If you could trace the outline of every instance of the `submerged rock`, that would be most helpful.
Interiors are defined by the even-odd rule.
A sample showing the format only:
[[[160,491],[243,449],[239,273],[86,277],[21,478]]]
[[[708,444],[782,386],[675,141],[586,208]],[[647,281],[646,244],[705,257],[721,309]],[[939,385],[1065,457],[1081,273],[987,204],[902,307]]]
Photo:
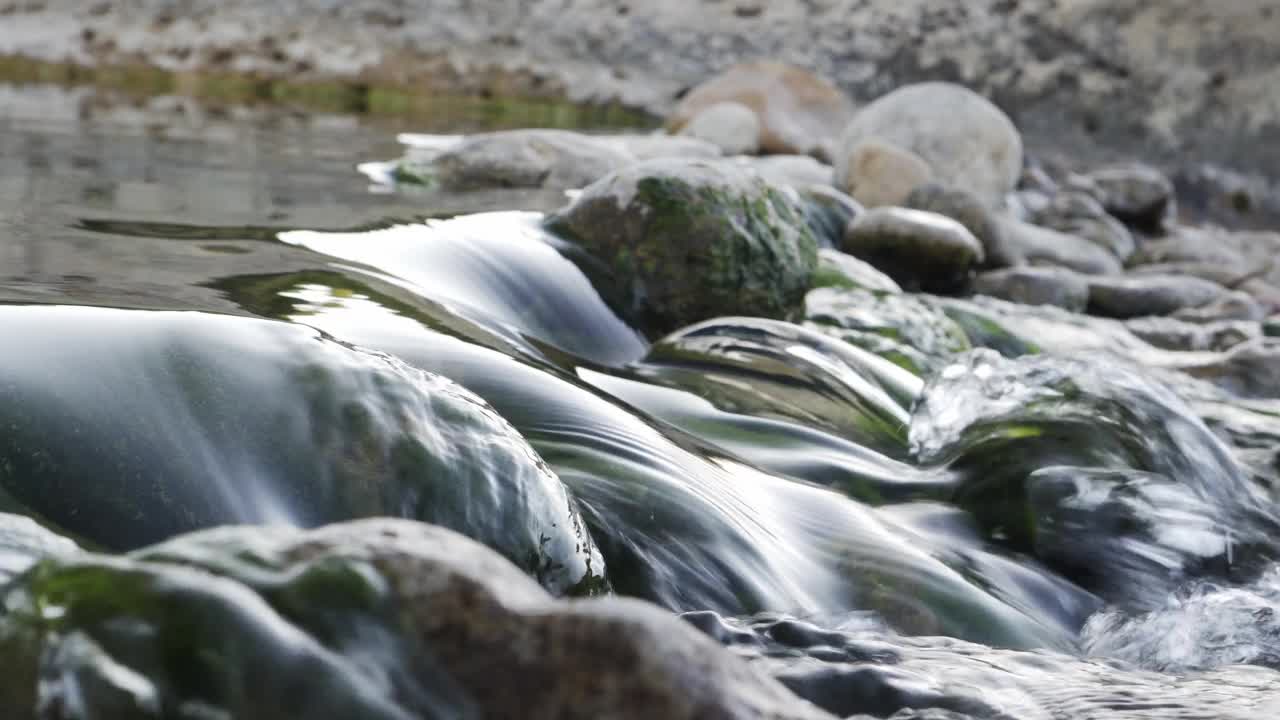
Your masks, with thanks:
[[[752,109],[738,102],[721,102],[703,108],[679,131],[679,135],[694,138],[708,142],[716,146],[726,155],[736,155],[753,154],[759,150],[762,132],[759,119]]]
[[[914,295],[881,293],[859,288],[824,288],[811,291],[806,298],[806,320],[826,333],[884,357],[920,376],[941,368],[956,354],[968,350],[970,345],[964,331],[942,312]]]
[[[888,274],[905,287],[937,292],[955,292],[965,286],[972,268],[984,260],[983,245],[960,223],[939,214],[901,208],[883,207],[870,210],[854,219],[848,227],[840,249],[867,261]]]
[[[577,133],[557,130],[532,129],[494,132],[469,136],[460,143],[442,152],[431,160],[429,174],[444,188],[456,190],[501,187],[553,188],[578,188],[589,184],[632,161],[631,157],[609,145]]]
[[[79,548],[76,543],[43,527],[28,517],[0,512],[0,587],[38,561],[48,557],[62,557],[78,552]]]
[[[1195,323],[1175,318],[1150,316],[1127,320],[1125,325],[1133,334],[1154,346],[1168,350],[1193,352],[1206,351],[1221,351],[1260,336],[1261,332],[1256,323],[1237,321],[1218,321],[1206,323]]]
[[[1022,140],[1013,123],[1001,110],[980,95],[962,86],[939,82],[930,82],[904,86],[859,109],[841,136],[836,162],[837,185],[847,187],[855,175],[854,160],[858,145],[874,138],[912,153],[926,162],[935,180],[945,185],[969,188],[992,208],[1002,206],[1005,194],[1015,189],[1022,165]]]
[[[1032,356],[1010,361],[980,350],[933,377],[914,413],[910,442],[922,462],[945,463],[966,477],[954,501],[971,511],[990,535],[1020,551],[1029,552],[1104,599],[1134,607],[1149,607],[1186,579],[1204,575],[1245,578],[1279,557],[1280,518],[1226,445],[1176,395],[1143,368],[1101,355],[1074,357]]]
[[[25,341],[0,357],[0,424],[7,428],[0,442],[0,486],[12,508],[98,547],[124,551],[200,528],[235,523],[314,525],[367,516],[408,517],[450,527],[495,549],[557,593],[594,590],[603,585],[603,563],[573,501],[560,481],[516,430],[479,398],[450,381],[379,354],[352,349],[303,326],[226,316],[50,307],[0,307],[0,323]]]
[[[708,108],[726,102],[738,103],[752,110],[759,120],[761,150],[768,153],[813,155],[820,158],[830,157],[830,147],[853,112],[852,103],[841,90],[827,80],[805,69],[774,61],[757,61],[738,64],[704,82],[685,95],[667,119],[667,128],[673,132],[678,132]]]
[[[817,243],[801,211],[782,192],[747,170],[726,162],[658,160],[632,165],[589,186],[578,198],[547,220],[552,230],[579,244],[599,266],[583,268],[619,314],[655,336],[717,315],[744,314],[781,318],[798,311],[817,264]]]
[[[668,613],[632,600],[556,601],[516,567],[483,546],[445,529],[405,521],[372,520],[312,530],[230,527],[190,535],[119,558],[87,554],[43,562],[4,590],[0,638],[8,672],[0,685],[0,708],[13,717],[73,710],[88,717],[381,718],[400,720],[425,717],[688,718],[829,718]]]
[[[1099,720],[1139,720],[1153,717],[1246,720],[1270,716],[1280,708],[1280,673],[1268,668],[1231,666],[1233,657],[1273,667],[1275,580],[1271,587],[1251,589],[1249,598],[1232,597],[1228,589],[1204,594],[1213,600],[1187,602],[1188,611],[1162,612],[1154,622],[1137,621],[1124,628],[1118,623],[1098,622],[1104,640],[1113,627],[1121,630],[1113,644],[1099,643],[1096,660],[1052,651],[1018,652],[944,638],[904,637],[888,632],[872,617],[852,615],[819,622],[774,614],[728,619],[709,613],[686,613],[685,620],[776,678],[794,692],[834,714],[852,720],[1010,720],[1014,718],[1087,718]],[[1184,665],[1178,674],[1156,674],[1160,659],[1178,653],[1200,657],[1200,664]],[[1205,623],[1227,637],[1198,631]]]

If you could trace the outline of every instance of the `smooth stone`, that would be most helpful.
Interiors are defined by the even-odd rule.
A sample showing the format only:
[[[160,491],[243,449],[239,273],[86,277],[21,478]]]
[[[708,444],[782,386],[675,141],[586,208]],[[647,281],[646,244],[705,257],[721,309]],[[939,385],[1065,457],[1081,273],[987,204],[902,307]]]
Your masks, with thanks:
[[[1150,316],[1128,319],[1124,324],[1134,335],[1156,347],[1171,351],[1194,352],[1220,352],[1260,336],[1261,332],[1258,323],[1243,321],[1222,321],[1206,323],[1195,323],[1173,317]]]
[[[943,82],[927,82],[905,86],[877,99],[859,110],[841,136],[836,165],[837,185],[847,186],[854,175],[850,162],[858,145],[866,140],[874,138],[913,153],[925,161],[931,169],[933,179],[942,184],[968,188],[992,208],[1002,206],[1005,194],[1015,189],[1022,167],[1023,147],[1020,135],[1007,115],[984,97],[962,86]]]
[[[443,188],[457,190],[501,187],[556,188],[569,189],[582,187],[632,162],[632,158],[620,150],[582,134],[558,130],[533,129],[505,131],[468,136],[463,142],[439,154],[431,163],[432,174]]]
[[[901,288],[894,280],[871,265],[853,256],[831,248],[823,248],[818,251],[819,265],[813,281],[813,288],[828,287],[861,289],[873,292],[897,294],[902,292]]]
[[[984,260],[983,246],[972,233],[957,221],[935,213],[894,207],[872,209],[854,219],[847,228],[841,249],[872,264],[886,273],[905,288],[941,292],[955,292],[965,285],[972,268]]]
[[[1023,259],[1018,250],[1007,241],[994,213],[974,194],[961,188],[944,186],[934,183],[927,183],[913,189],[902,203],[903,207],[937,213],[952,218],[963,225],[983,244],[985,257],[984,267],[1007,267],[1021,264]]]
[[[1218,265],[1231,272],[1248,273],[1256,268],[1223,232],[1217,230],[1179,226],[1168,231],[1164,237],[1147,240],[1127,261],[1132,266],[1183,263]]]
[[[1221,285],[1197,278],[1184,276],[1106,276],[1090,278],[1089,313],[1116,318],[1128,318],[1155,315],[1170,315],[1185,308],[1198,308],[1219,299],[1227,292]]]
[[[1255,278],[1239,284],[1237,288],[1249,294],[1262,305],[1265,313],[1272,314],[1280,311],[1280,286],[1259,278]]]
[[[1173,312],[1173,317],[1191,322],[1204,323],[1235,320],[1260,322],[1266,314],[1260,303],[1247,293],[1242,291],[1228,291],[1216,299],[1198,307],[1186,307]]]
[[[631,165],[590,185],[572,202],[547,219],[548,228],[577,243],[591,259],[582,268],[616,312],[648,333],[656,337],[702,320],[735,313],[780,319],[799,311],[817,263],[817,242],[803,213],[789,196],[754,173],[728,161],[659,159]]]
[[[1202,365],[1182,369],[1190,375],[1213,382],[1217,386],[1240,397],[1251,398],[1280,398],[1280,342],[1269,336],[1261,339],[1237,345],[1228,352]]]
[[[932,172],[928,163],[913,152],[873,137],[858,142],[849,152],[849,157],[841,159],[844,170],[838,182],[840,188],[867,207],[895,206],[903,204],[914,188],[926,183],[932,178]]]
[[[694,138],[708,142],[716,146],[726,155],[745,155],[754,154],[760,150],[762,130],[758,117],[752,109],[738,102],[721,102],[709,106],[701,110],[679,131],[679,135]]]
[[[1082,238],[1002,216],[998,221],[1005,240],[1011,248],[1029,264],[1060,266],[1088,275],[1109,275],[1121,273],[1123,266],[1113,254],[1097,245]]]
[[[1160,170],[1137,162],[1106,167],[1090,172],[1086,176],[1089,188],[1108,213],[1128,224],[1150,231],[1157,231],[1176,214],[1173,183]]]
[[[1089,301],[1089,282],[1086,277],[1064,268],[1023,266],[982,273],[975,277],[972,288],[974,292],[1009,301],[1030,305],[1052,305],[1074,312],[1083,312]]]
[[[812,185],[832,186],[834,172],[831,166],[810,156],[800,155],[782,155],[776,154],[763,156],[740,156],[733,159],[752,168],[768,181],[778,185],[791,185],[798,189]]]
[[[1256,271],[1243,271],[1233,267],[1215,263],[1193,262],[1170,262],[1163,263],[1136,265],[1128,268],[1126,272],[1131,275],[1177,275],[1197,277],[1230,288],[1241,285],[1253,277]]]
[[[1262,330],[1265,335],[1269,337],[1280,337],[1280,315],[1272,315],[1262,322]]]
[[[883,293],[862,289],[828,287],[814,290],[806,296],[806,320],[813,326],[825,326],[823,333],[838,337],[891,360],[913,372],[938,369],[953,356],[971,348],[965,332],[944,313],[916,295]],[[870,344],[875,338],[892,341],[891,344]],[[911,352],[902,352],[902,345]]]
[[[187,535],[121,558],[86,554],[48,561],[4,590],[4,606],[58,608],[56,622],[17,612],[0,617],[0,648],[6,660],[6,679],[0,680],[0,706],[16,717],[36,717],[36,708],[78,707],[77,717],[287,718],[403,720],[428,717],[617,718],[832,720],[830,716],[792,694],[761,669],[737,657],[669,612],[642,601],[613,597],[574,601],[556,600],[511,563],[484,546],[443,528],[406,521],[375,519],[310,530],[235,526]]]
[[[697,86],[683,97],[668,117],[666,125],[671,132],[678,132],[706,108],[725,102],[736,102],[749,108],[757,115],[761,131],[760,148],[765,153],[812,155],[821,159],[829,158],[833,143],[853,113],[853,105],[844,92],[829,81],[808,70],[776,61],[765,60],[738,64]]]
[[[709,159],[724,156],[722,150],[713,143],[693,137],[654,132],[646,134],[592,135],[592,139],[621,151],[636,161],[668,157]]]
[[[1137,244],[1131,233],[1124,225],[1108,214],[1101,204],[1085,193],[1068,191],[1059,193],[1051,197],[1048,205],[1033,214],[1035,224],[1089,240],[1124,261],[1134,254]]]

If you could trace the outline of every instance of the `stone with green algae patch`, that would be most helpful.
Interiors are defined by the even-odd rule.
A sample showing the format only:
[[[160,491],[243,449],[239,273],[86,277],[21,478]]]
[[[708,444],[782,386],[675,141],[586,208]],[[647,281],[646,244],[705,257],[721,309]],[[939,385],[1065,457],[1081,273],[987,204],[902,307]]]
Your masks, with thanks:
[[[723,315],[746,315],[781,319],[799,312],[817,264],[817,243],[803,215],[792,200],[751,171],[723,161],[664,159],[642,162],[611,174],[586,188],[577,199],[548,219],[550,229],[578,243],[588,256],[580,262],[618,313],[654,337],[699,321]]]

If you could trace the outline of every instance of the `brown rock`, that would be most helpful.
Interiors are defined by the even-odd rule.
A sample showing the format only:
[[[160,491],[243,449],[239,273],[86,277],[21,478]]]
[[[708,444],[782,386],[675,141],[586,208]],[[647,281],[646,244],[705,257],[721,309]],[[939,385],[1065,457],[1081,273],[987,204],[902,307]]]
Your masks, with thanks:
[[[805,154],[829,160],[830,147],[854,111],[852,103],[835,85],[808,70],[774,61],[759,61],[739,64],[698,86],[685,96],[668,117],[668,131],[678,132],[703,110],[724,102],[735,102],[750,108],[758,115],[761,128],[761,150],[766,153]]]

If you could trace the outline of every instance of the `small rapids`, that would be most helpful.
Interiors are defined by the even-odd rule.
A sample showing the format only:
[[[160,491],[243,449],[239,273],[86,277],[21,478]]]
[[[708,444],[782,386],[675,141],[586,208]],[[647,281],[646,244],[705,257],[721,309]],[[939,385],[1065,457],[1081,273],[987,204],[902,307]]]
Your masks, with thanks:
[[[725,317],[694,325],[652,342],[622,321],[594,289],[565,244],[525,211],[456,217],[355,232],[287,231],[251,242],[283,251],[303,266],[207,279],[202,286],[253,319],[212,313],[5,305],[0,316],[14,338],[0,358],[0,509],[27,515],[87,547],[128,551],[197,528],[235,522],[311,526],[379,514],[468,528],[557,593],[639,596],[683,615],[685,619],[804,697],[841,716],[1022,718],[1267,717],[1280,711],[1280,516],[1275,511],[1276,468],[1264,459],[1280,445],[1280,412],[1265,403],[1229,405],[1214,387],[1098,351],[1088,356],[1018,355],[1050,321],[1025,321],[1004,336],[1022,335],[1028,343],[945,329],[946,342],[912,345],[913,356],[940,370],[919,377],[879,347],[840,339],[878,318],[850,317],[832,290],[816,290],[807,322]],[[910,306],[937,327],[966,328],[929,301]],[[0,578],[25,567],[0,534]]]

